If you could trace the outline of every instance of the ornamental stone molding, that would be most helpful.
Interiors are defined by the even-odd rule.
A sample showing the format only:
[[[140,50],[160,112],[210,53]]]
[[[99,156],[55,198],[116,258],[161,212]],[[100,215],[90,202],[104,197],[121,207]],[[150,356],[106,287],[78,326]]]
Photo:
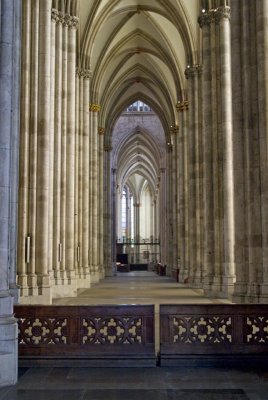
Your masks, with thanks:
[[[96,103],[92,103],[91,105],[90,103],[89,110],[89,111],[94,112],[99,112],[101,110],[101,106],[100,105]]]

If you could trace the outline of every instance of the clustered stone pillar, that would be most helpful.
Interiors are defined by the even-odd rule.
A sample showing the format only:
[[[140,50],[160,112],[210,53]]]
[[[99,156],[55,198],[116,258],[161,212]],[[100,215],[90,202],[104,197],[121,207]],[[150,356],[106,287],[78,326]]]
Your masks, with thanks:
[[[52,8],[52,0],[40,0],[33,3],[27,0],[23,2],[22,23],[22,73],[21,96],[22,105],[21,112],[20,182],[19,183],[19,220],[18,269],[18,282],[20,286],[21,302],[28,303],[50,303],[53,296],[74,295],[76,290],[75,263],[76,246],[75,239],[75,161],[76,115],[75,111],[76,91],[76,33],[78,25],[78,18]]]
[[[17,378],[17,324],[13,314],[13,301],[17,297],[14,279],[14,272],[16,252],[17,190],[18,163],[19,123],[19,105],[20,37],[21,2],[16,0],[0,0],[1,15],[0,58],[0,86],[1,90],[0,113],[0,202],[0,318],[0,386],[16,384]]]
[[[267,68],[268,55],[267,18],[268,14],[267,1],[262,0],[254,2],[242,1],[238,3],[232,0],[230,4],[231,8],[231,20],[232,30],[231,35],[232,47],[231,51],[232,69],[233,127],[235,134],[233,138],[235,159],[234,166],[234,185],[235,189],[234,200],[236,282],[234,286],[234,302],[267,302],[268,295],[267,290],[267,258],[268,246],[267,237],[268,171],[267,149],[268,93]]]
[[[207,293],[226,297],[232,294],[235,275],[234,245],[235,241],[234,220],[233,138],[232,117],[231,56],[230,35],[230,7],[220,7],[212,10],[204,10],[198,20],[203,32],[203,57],[202,100],[203,164],[204,176],[203,183],[204,221],[204,252],[203,257],[204,269],[204,287]]]

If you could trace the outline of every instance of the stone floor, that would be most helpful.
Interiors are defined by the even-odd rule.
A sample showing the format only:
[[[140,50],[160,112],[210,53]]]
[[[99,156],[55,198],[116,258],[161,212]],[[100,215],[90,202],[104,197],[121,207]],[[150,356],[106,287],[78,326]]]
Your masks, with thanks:
[[[153,368],[49,368],[40,368],[20,369],[18,385],[0,389],[0,400],[135,400],[264,400],[268,400],[268,367],[267,371],[207,368],[164,368],[157,367]]]
[[[111,277],[104,280],[97,284],[93,284],[91,288],[79,290],[77,297],[64,298],[54,299],[53,304],[68,305],[85,305],[108,304],[153,304],[157,305],[162,304],[196,304],[203,303],[207,304],[216,303],[220,304],[225,303],[231,303],[224,299],[210,298],[206,297],[202,289],[191,288],[183,284],[177,283],[172,278],[159,276],[153,272],[141,271],[136,272],[122,273],[117,273],[117,276]]]

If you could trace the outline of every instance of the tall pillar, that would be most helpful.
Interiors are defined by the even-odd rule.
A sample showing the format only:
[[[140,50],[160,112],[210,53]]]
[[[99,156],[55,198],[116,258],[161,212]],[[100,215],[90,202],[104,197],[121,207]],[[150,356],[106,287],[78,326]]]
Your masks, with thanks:
[[[91,104],[89,109],[90,113],[91,128],[90,133],[90,151],[91,155],[90,160],[90,170],[91,176],[90,183],[91,181],[90,190],[90,196],[91,200],[90,205],[91,206],[90,233],[91,237],[89,238],[91,243],[91,266],[92,274],[91,279],[95,282],[99,282],[99,274],[98,255],[98,237],[99,233],[98,218],[98,189],[99,185],[98,180],[98,113],[100,110],[100,105],[96,104]]]
[[[203,136],[203,172],[204,176],[203,181],[203,191],[204,195],[203,199],[204,209],[204,258],[203,262],[204,266],[204,289],[210,291],[213,280],[214,266],[214,224],[213,211],[214,207],[213,186],[213,156],[212,139],[213,135],[211,105],[211,78],[211,53],[210,32],[211,16],[207,11],[200,16],[198,21],[202,29],[203,51],[203,60],[202,69],[203,73],[202,82],[202,90],[203,100],[202,104]]]
[[[112,263],[112,205],[112,201],[111,197],[112,195],[111,172],[111,153],[112,147],[109,145],[104,145],[104,172],[105,170],[104,178],[104,236],[103,240],[104,262],[105,276],[113,276]]]
[[[187,125],[188,101],[179,101],[176,107],[179,113],[179,131],[177,136],[178,156],[177,162],[178,176],[178,189],[179,193],[178,204],[178,232],[179,238],[178,242],[179,248],[178,248],[180,271],[180,282],[187,282],[189,275],[189,254],[188,250],[189,246],[188,227],[188,193],[187,156],[187,151],[188,147],[187,140],[188,140],[187,133]]]
[[[50,126],[50,67],[51,11],[51,0],[42,0],[39,4],[40,9],[39,32],[43,32],[39,37],[39,62],[38,107],[38,127],[37,150],[37,202],[36,207],[37,215],[36,238],[36,258],[39,260],[36,266],[39,292],[42,296],[42,302],[51,303],[51,295],[50,278],[48,272],[48,218],[49,196],[49,148]]]
[[[268,171],[268,156],[267,152],[268,144],[268,80],[267,76],[268,64],[268,34],[267,30],[268,4],[266,0],[259,0],[256,2],[257,30],[257,40],[258,46],[257,50],[258,82],[258,98],[259,120],[260,150],[260,164],[261,186],[261,214],[262,236],[262,272],[258,278],[258,280],[262,282],[260,286],[260,302],[267,303],[268,295]]]
[[[202,271],[201,270],[201,256],[200,252],[201,244],[200,240],[201,238],[200,213],[201,206],[200,201],[200,161],[199,138],[200,131],[199,126],[199,100],[198,96],[199,88],[200,65],[195,65],[191,67],[189,65],[184,73],[189,82],[189,124],[188,155],[189,177],[189,231],[190,249],[189,278],[191,283],[199,286],[201,282]]]
[[[16,213],[15,206],[17,202],[17,178],[18,174],[17,155],[19,140],[18,111],[19,103],[19,69],[20,61],[19,57],[20,39],[21,8],[21,2],[14,0],[1,0],[0,4],[1,8],[0,65],[0,123],[1,127],[0,132],[0,202],[1,206],[0,211],[0,361],[0,386],[3,386],[15,384],[17,380],[17,324],[13,314],[13,301],[12,292],[15,294],[14,282],[12,278],[11,263],[13,262],[14,252],[16,245]],[[14,283],[12,289],[10,292],[10,283]]]
[[[82,206],[82,213],[83,217],[82,224],[82,264],[84,273],[84,277],[86,288],[90,285],[91,280],[90,280],[89,257],[89,104],[89,92],[91,73],[90,71],[84,71],[83,92],[83,183]]]
[[[51,17],[56,19],[55,46],[55,88],[54,111],[54,169],[53,192],[53,258],[54,280],[55,286],[60,285],[61,281],[61,273],[60,269],[61,259],[61,138],[62,116],[62,64],[63,60],[62,53],[62,28],[63,14],[54,10]]]
[[[98,260],[100,278],[104,278],[105,274],[104,267],[104,247],[103,242],[104,244],[104,186],[103,181],[104,183],[104,135],[105,131],[104,128],[99,127],[98,132],[98,155],[99,159],[98,168],[98,182],[99,192],[98,196],[99,206],[98,208],[99,212],[98,219],[99,227],[98,246],[98,250],[99,262]]]
[[[222,275],[222,284],[221,291],[227,295],[232,294],[235,277],[234,242],[234,204],[233,153],[233,140],[232,117],[232,92],[231,69],[231,55],[230,20],[230,7],[219,7],[216,12],[216,19],[219,23],[220,37],[220,41],[221,81],[221,130],[223,142],[223,195],[224,229],[224,259]]]
[[[76,290],[75,273],[74,267],[75,259],[75,243],[74,241],[75,211],[74,207],[75,203],[75,105],[76,93],[75,89],[76,85],[76,33],[78,26],[78,18],[73,16],[69,18],[68,25],[67,69],[67,113],[66,136],[66,210],[65,219],[66,223],[65,228],[65,263],[70,293]]]

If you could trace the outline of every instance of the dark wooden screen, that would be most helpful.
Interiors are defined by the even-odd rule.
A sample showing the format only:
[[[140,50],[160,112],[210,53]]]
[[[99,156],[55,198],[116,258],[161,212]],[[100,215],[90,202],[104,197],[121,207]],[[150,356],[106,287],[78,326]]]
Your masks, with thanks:
[[[103,365],[108,366],[135,365],[155,365],[154,334],[154,306],[133,306],[129,305],[119,306],[28,306],[15,306],[15,315],[18,320],[19,336],[19,356],[21,365],[45,364],[50,365]]]
[[[161,365],[225,365],[228,363],[235,365],[249,366],[253,363],[262,364],[266,364],[268,360],[268,305],[206,305],[160,305],[160,342]]]

